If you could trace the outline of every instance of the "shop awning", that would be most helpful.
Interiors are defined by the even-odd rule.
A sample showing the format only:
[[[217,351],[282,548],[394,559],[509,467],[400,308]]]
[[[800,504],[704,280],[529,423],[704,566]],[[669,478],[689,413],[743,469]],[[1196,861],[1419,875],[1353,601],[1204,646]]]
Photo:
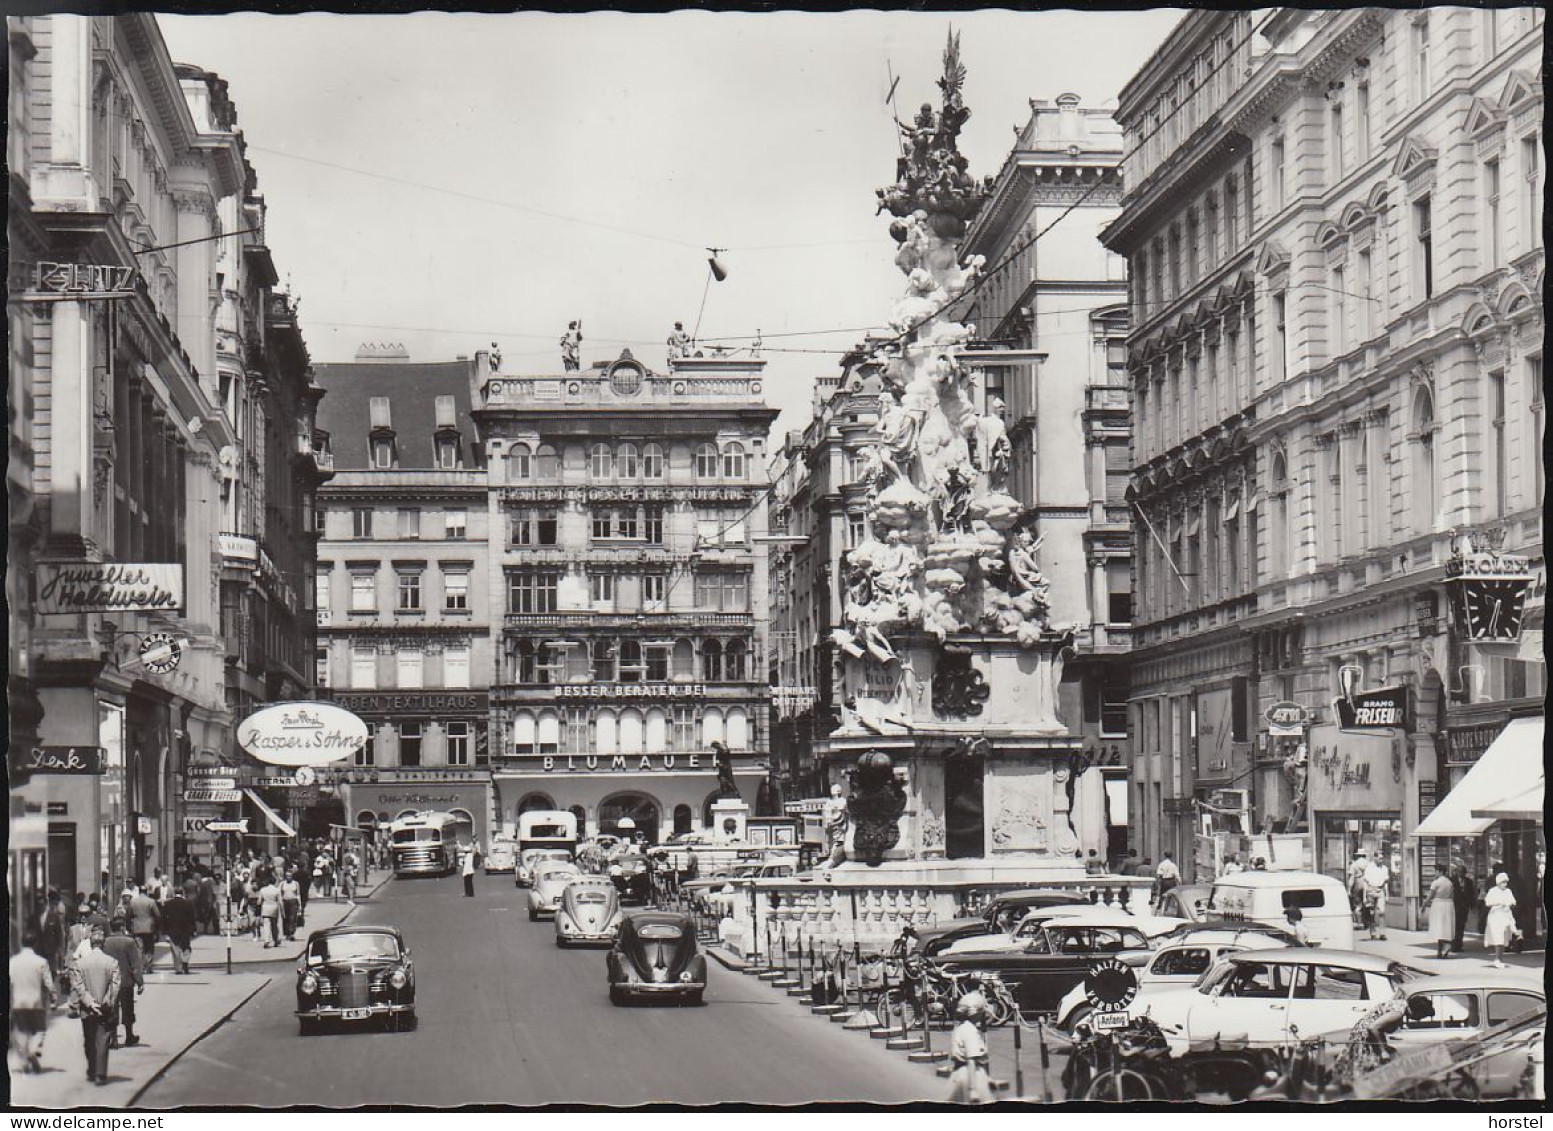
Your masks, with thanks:
[[[1472,816],[1476,818],[1485,818],[1493,820],[1541,820],[1544,812],[1544,784],[1540,782],[1534,786],[1504,799],[1473,810]]]
[[[297,835],[296,831],[252,789],[244,789],[243,791],[251,801],[255,804],[282,836],[293,837]]]
[[[1539,717],[1512,719],[1461,781],[1413,831],[1414,836],[1464,837],[1481,835],[1499,818],[1480,816],[1478,812],[1506,800],[1507,791],[1527,791],[1535,789],[1540,798],[1544,780],[1543,753],[1544,718]]]

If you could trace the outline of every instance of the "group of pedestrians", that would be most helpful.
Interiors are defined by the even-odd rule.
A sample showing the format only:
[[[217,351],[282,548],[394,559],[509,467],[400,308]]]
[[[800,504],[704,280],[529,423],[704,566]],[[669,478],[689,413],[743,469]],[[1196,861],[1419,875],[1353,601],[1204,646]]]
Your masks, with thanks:
[[[1468,920],[1475,910],[1478,914],[1485,948],[1493,955],[1493,966],[1504,969],[1504,950],[1517,948],[1526,934],[1516,919],[1517,900],[1510,887],[1509,877],[1502,864],[1496,864],[1491,868],[1492,882],[1481,893],[1464,861],[1456,856],[1448,863],[1438,861],[1428,892],[1428,917],[1430,934],[1437,946],[1437,957],[1442,959],[1463,949],[1463,938]]]
[[[360,862],[352,847],[321,841],[305,841],[288,850],[267,855],[249,850],[232,860],[229,896],[236,919],[235,932],[263,940],[264,949],[274,948],[296,940],[298,929],[304,925],[309,900],[314,894],[355,904],[355,885]]]

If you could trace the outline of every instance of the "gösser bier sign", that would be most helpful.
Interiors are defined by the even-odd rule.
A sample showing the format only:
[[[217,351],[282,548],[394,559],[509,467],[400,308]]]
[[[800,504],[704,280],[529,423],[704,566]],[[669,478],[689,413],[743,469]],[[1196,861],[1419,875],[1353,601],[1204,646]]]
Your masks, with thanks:
[[[300,766],[324,765],[348,758],[364,747],[368,737],[368,727],[358,716],[333,704],[310,702],[289,702],[264,708],[247,717],[238,725],[237,740],[242,748],[260,760],[273,765]]]

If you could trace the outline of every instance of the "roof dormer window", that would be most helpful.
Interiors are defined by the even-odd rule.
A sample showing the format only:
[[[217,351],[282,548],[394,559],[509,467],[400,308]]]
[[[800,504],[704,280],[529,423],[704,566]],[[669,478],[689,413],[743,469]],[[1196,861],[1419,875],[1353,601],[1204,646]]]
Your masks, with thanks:
[[[460,466],[460,434],[457,426],[455,400],[450,394],[435,397],[435,447],[438,469],[453,470]]]
[[[392,426],[390,401],[388,397],[373,396],[369,400],[371,466],[375,469],[392,469],[396,464],[395,433]]]

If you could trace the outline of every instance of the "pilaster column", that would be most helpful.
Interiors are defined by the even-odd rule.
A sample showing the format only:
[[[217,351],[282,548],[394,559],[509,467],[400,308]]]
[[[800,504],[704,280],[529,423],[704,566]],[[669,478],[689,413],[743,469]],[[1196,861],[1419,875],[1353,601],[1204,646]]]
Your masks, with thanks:
[[[61,551],[73,554],[93,540],[92,511],[93,410],[90,359],[90,326],[83,303],[74,301],[52,303],[52,357],[49,377],[52,413],[49,540],[58,543]]]

